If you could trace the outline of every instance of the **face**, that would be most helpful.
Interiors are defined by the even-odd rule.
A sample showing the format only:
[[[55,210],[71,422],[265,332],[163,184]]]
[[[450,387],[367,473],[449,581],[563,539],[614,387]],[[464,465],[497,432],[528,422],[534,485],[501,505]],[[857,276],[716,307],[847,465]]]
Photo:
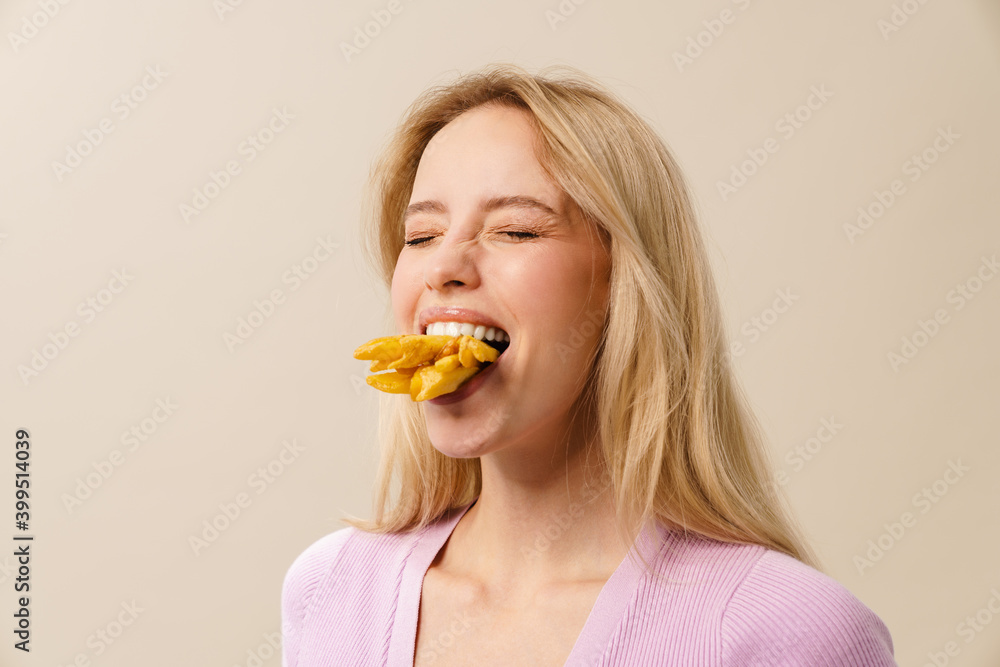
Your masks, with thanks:
[[[582,219],[578,206],[546,177],[533,152],[533,131],[523,110],[480,107],[466,112],[439,131],[424,150],[417,171],[405,224],[405,243],[395,269],[390,295],[399,333],[426,333],[427,313],[436,307],[456,307],[470,310],[436,311],[434,320],[497,324],[509,335],[510,345],[499,358],[455,393],[421,403],[432,443],[444,454],[454,457],[474,457],[500,450],[544,446],[567,436],[576,422],[571,410],[583,387],[607,311],[610,263],[607,247],[595,228]]]

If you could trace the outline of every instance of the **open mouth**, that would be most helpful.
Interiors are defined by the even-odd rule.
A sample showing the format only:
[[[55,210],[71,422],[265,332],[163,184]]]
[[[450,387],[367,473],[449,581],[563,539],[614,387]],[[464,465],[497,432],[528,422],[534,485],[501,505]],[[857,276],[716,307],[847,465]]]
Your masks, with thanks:
[[[483,341],[492,347],[497,350],[499,355],[501,355],[509,348],[510,344],[509,340],[499,341],[493,340],[495,341]]]
[[[451,336],[468,335],[482,341],[497,350],[499,354],[503,354],[510,346],[510,337],[503,329],[453,321],[451,322],[434,322],[429,324],[424,333],[428,335],[446,335]]]
[[[365,381],[372,387],[388,393],[408,393],[413,401],[424,401],[455,392],[486,367],[494,364],[510,346],[509,336],[502,329],[461,323],[432,323],[423,334],[413,335],[406,334],[376,338],[358,347],[354,352],[355,359],[370,361],[369,371],[378,374],[369,376]],[[469,387],[479,386],[473,381]]]

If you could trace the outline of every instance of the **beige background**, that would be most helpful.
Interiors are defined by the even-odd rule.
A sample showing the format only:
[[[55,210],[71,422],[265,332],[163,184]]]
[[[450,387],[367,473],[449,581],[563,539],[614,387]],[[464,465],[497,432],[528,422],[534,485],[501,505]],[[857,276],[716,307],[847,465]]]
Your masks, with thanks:
[[[703,216],[734,342],[743,344],[737,367],[767,430],[778,471],[829,572],[880,615],[892,632],[900,665],[921,665],[954,641],[948,665],[1000,665],[1000,623],[986,605],[1000,588],[997,384],[1000,281],[982,261],[999,253],[1000,8],[987,0],[896,1],[899,29],[884,36],[878,22],[892,20],[893,1],[704,3],[403,1],[389,23],[349,63],[340,49],[389,2],[318,3],[245,1],[222,13],[220,3],[70,2],[47,18],[44,0],[13,0],[0,4],[0,139],[0,302],[2,341],[0,493],[0,661],[3,665],[129,665],[255,665],[279,626],[279,592],[285,570],[306,545],[338,527],[342,513],[369,516],[376,455],[373,439],[378,396],[361,382],[366,366],[350,357],[355,345],[380,334],[388,298],[363,264],[358,243],[359,198],[370,161],[406,107],[422,90],[492,61],[576,65],[618,92],[660,131],[686,170]],[[31,431],[32,640],[30,657],[12,648],[14,431]],[[844,229],[897,178],[906,191],[851,244]],[[717,184],[770,137],[779,149],[725,200]],[[241,171],[186,223],[179,209],[232,160]],[[232,351],[224,338],[276,289],[284,301]],[[909,362],[893,368],[889,359],[940,308],[947,319]],[[189,540],[237,499],[249,500],[229,527],[195,552]],[[832,94],[790,137],[777,123],[807,101],[813,86]],[[275,110],[293,115],[253,159],[239,146],[270,123]],[[102,140],[68,174],[54,167],[88,132]],[[142,610],[110,646],[97,638],[132,602]],[[939,484],[935,504],[913,497],[943,478],[951,461],[970,470]],[[936,161],[913,182],[904,163],[927,149]],[[891,548],[867,568],[856,563],[880,538]],[[681,68],[674,60],[701,32],[702,52]],[[829,442],[813,441],[825,418],[841,425]],[[932,148],[940,127],[959,136],[939,154]],[[50,357],[37,375],[21,376],[36,351]],[[784,313],[768,312],[781,289],[795,298]],[[954,288],[968,282],[976,297],[959,307]],[[299,264],[312,273],[298,285],[282,277]],[[886,532],[907,511],[913,519],[897,539]],[[338,247],[313,261],[319,237]],[[959,626],[982,609],[978,633]],[[49,341],[76,323],[62,350]],[[809,447],[811,459],[794,463],[795,447]],[[82,482],[90,497],[67,507]],[[102,299],[101,312],[87,310],[86,299]],[[170,415],[156,409],[158,400],[175,404]],[[121,439],[133,427],[145,441]]]

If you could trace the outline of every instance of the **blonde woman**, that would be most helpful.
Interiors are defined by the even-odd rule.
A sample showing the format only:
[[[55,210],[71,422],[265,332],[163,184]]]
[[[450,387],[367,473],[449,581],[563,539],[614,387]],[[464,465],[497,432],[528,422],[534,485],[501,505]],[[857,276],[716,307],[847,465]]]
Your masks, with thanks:
[[[552,68],[534,75],[512,65],[494,65],[423,94],[412,106],[371,174],[368,251],[390,291],[395,333],[462,332],[487,340],[502,354],[456,392],[418,403],[403,395],[383,395],[382,459],[373,522],[357,520],[310,545],[289,568],[282,593],[285,666],[360,665],[829,665],[894,666],[892,640],[882,620],[837,582],[821,572],[775,490],[760,431],[733,375],[718,297],[685,182],[671,153],[645,121],[592,79],[572,68]]]

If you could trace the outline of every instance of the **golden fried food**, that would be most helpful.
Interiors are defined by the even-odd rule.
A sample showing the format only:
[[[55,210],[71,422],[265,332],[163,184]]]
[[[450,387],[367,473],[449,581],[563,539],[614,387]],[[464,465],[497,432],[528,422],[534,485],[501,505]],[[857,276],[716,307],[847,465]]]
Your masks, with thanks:
[[[371,386],[384,392],[391,393],[410,393],[411,377],[395,371],[393,372],[369,376],[366,382]]]
[[[484,367],[498,358],[499,352],[488,344],[471,336],[421,335],[411,334],[376,338],[358,347],[353,354],[355,359],[371,361],[370,371],[374,373],[387,370],[391,372],[368,376],[365,381],[371,386],[386,393],[409,393],[412,401],[422,401],[455,391]]]
[[[409,390],[411,399],[415,401],[422,401],[452,392],[459,388],[466,381],[479,372],[479,367],[465,367],[459,366],[450,370],[444,370],[437,368],[435,363],[419,369],[412,377]]]

